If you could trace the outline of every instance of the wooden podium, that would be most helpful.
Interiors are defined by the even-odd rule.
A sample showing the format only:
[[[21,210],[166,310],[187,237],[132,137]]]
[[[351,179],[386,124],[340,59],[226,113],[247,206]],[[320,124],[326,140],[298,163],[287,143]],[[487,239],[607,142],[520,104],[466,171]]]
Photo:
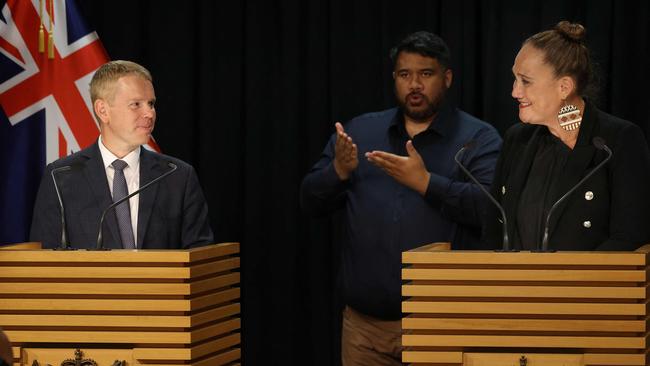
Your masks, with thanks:
[[[449,251],[447,244],[437,243],[403,253],[402,322],[404,351],[402,357],[403,362],[418,365],[515,366],[648,365],[648,257],[646,247],[634,252],[567,252],[545,253],[518,252],[504,253],[491,252]]]
[[[225,243],[188,250],[158,250],[64,251],[42,250],[36,242],[0,249],[0,324],[12,343],[15,365],[40,366],[78,365],[117,366],[178,366],[183,365],[206,366],[239,364],[240,356],[240,302],[239,243]]]

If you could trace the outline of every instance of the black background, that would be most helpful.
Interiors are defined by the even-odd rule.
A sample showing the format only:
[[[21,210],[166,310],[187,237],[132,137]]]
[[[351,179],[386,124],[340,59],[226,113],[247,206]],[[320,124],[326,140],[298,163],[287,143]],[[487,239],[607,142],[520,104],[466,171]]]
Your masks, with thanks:
[[[184,159],[196,167],[210,207],[211,221],[218,240],[242,242],[243,334],[243,361],[245,365],[329,365],[338,363],[340,309],[336,289],[339,252],[336,243],[336,219],[309,219],[299,211],[298,190],[302,177],[320,153],[335,123],[362,113],[392,107],[393,97],[388,49],[410,32],[424,29],[440,34],[451,47],[454,69],[453,97],[461,108],[495,125],[501,133],[517,121],[517,107],[510,95],[512,83],[511,66],[523,39],[564,19],[581,22],[587,29],[587,40],[601,73],[600,107],[608,112],[640,124],[647,136],[650,128],[648,113],[650,6],[647,1],[480,1],[389,1],[385,0],[275,1],[193,1],[77,0],[84,16],[97,31],[111,59],[130,59],[146,66],[153,73],[157,99],[158,120],[154,136],[165,153]]]

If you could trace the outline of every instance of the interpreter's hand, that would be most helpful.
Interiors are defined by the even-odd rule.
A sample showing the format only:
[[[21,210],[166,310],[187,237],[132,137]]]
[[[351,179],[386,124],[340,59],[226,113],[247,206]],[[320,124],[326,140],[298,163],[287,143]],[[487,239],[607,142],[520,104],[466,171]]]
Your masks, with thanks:
[[[381,151],[372,151],[365,154],[369,162],[377,166],[400,183],[416,191],[422,195],[426,193],[430,178],[430,174],[427,170],[421,157],[413,145],[410,139],[406,144],[406,149],[409,156],[401,156]]]
[[[354,144],[352,138],[348,136],[340,122],[335,122],[336,134],[334,168],[338,176],[342,180],[347,180],[358,165],[358,153],[356,144]]]

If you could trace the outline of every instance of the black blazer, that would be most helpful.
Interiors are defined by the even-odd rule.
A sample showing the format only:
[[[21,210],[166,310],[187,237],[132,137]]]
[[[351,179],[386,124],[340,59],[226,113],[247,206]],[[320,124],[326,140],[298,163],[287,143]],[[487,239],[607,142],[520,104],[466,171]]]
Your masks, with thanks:
[[[550,221],[549,248],[559,250],[632,250],[650,242],[650,153],[642,131],[638,126],[600,111],[592,104],[587,101],[576,145],[570,153],[560,179],[551,193],[552,202],[556,201],[599,163],[606,159],[606,153],[593,145],[592,141],[595,136],[602,137],[613,152],[611,160],[598,172],[555,209]],[[502,151],[498,160],[491,192],[503,206],[506,213],[510,241],[517,241],[517,217],[519,198],[526,182],[536,151],[541,132],[548,127],[537,125],[518,124],[507,130]],[[488,205],[485,216],[482,243],[485,249],[501,247],[502,239],[502,227],[498,210]]]
[[[138,226],[136,242],[139,249],[178,249],[209,244],[213,242],[213,236],[208,219],[208,208],[194,169],[183,161],[142,148],[140,158],[140,187],[171,169],[166,164],[172,162],[178,166],[178,170],[139,194]],[[55,168],[63,166],[72,166],[71,170],[59,172],[56,176],[64,205],[68,238],[74,248],[89,248],[95,246],[99,227],[99,221],[102,211],[111,204],[112,200],[100,151],[97,142],[87,148],[48,165],[42,178],[35,204],[30,235],[32,241],[43,242],[45,247],[57,246],[61,240],[61,227],[60,210],[50,172]],[[122,248],[117,221],[113,210],[106,215],[103,227],[103,243],[106,248]]]

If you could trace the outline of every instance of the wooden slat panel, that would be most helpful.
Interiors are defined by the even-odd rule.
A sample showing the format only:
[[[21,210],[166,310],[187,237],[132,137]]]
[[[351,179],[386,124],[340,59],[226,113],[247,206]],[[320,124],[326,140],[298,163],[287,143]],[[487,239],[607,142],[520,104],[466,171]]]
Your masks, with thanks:
[[[596,299],[645,299],[647,289],[644,287],[588,287],[566,286],[471,286],[461,285],[447,286],[411,284],[402,286],[402,296],[453,297],[468,297],[475,298],[479,297],[512,298],[522,297],[531,298],[589,298]]]
[[[203,288],[201,292],[203,292],[207,289],[216,289],[229,286],[238,284],[240,281],[240,272],[233,272],[210,278],[201,282],[205,282],[202,285]],[[198,291],[192,291],[192,293],[198,293]],[[194,286],[193,290],[197,289]]]
[[[42,282],[5,282],[0,284],[0,294],[59,294],[63,295],[74,294],[105,295],[190,295],[191,284],[187,283],[147,283],[143,284],[139,283],[64,283]],[[212,280],[205,280],[209,282]]]
[[[226,302],[233,301],[239,299],[240,295],[240,288],[231,288],[215,293],[213,293],[191,300],[191,310],[193,311],[205,308],[206,307],[221,304]]]
[[[462,280],[485,281],[585,281],[618,282],[645,282],[646,272],[641,270],[604,270],[600,271],[594,270],[549,270],[493,269],[426,269],[406,268],[402,270],[402,280]]]
[[[17,310],[31,310],[35,311],[39,310],[58,311],[190,311],[190,300],[150,300],[130,299],[126,300],[116,299],[4,299],[0,298],[0,308],[6,311]]]
[[[234,303],[188,316],[162,316],[140,315],[61,315],[49,314],[45,315],[39,314],[0,314],[0,325],[6,327],[29,326],[58,327],[134,327],[155,328],[159,327],[166,328],[184,328],[195,327],[204,323],[236,315],[240,313],[240,303]]]
[[[220,243],[216,245],[206,246],[192,249],[188,250],[190,262],[195,262],[213,258],[234,255],[240,253],[240,244],[235,242],[231,242],[229,243]]]
[[[133,351],[134,358],[141,361],[168,360],[189,360],[201,358],[209,354],[227,349],[238,345],[241,341],[241,337],[239,333],[213,340],[192,348],[135,348]]]
[[[584,354],[584,364],[587,365],[617,366],[638,365],[646,365],[646,354],[592,354],[586,353],[588,354]]]
[[[422,363],[426,362],[431,363],[463,363],[463,352],[438,352],[416,351],[402,351],[402,362],[417,362]]]
[[[645,254],[632,252],[567,252],[545,253],[533,253],[527,252],[503,253],[479,251],[421,251],[415,249],[402,253],[402,263],[407,264],[480,264],[503,265],[520,265],[524,263],[530,265],[596,265],[601,266],[605,265],[618,266],[643,266],[647,264]]]
[[[190,344],[190,333],[184,332],[148,332],[136,331],[132,332],[88,331],[26,331],[4,330],[12,341],[17,343],[34,342],[76,343],[113,343],[120,344],[129,343],[152,344]]]
[[[225,321],[203,328],[191,331],[191,337],[192,343],[200,342],[210,338],[238,330],[241,328],[241,320],[237,318]]]
[[[645,332],[646,328],[646,322],[642,320],[616,321],[612,320],[581,320],[565,319],[561,320],[541,319],[484,319],[448,318],[419,318],[410,317],[402,319],[402,329],[435,330],[486,330],[519,331],[563,331],[586,332]]]
[[[240,278],[240,272],[232,272],[216,277],[211,277],[204,280],[194,282],[190,283],[191,293],[196,294],[223,287],[227,285],[231,285],[239,282]],[[236,278],[236,282],[228,282],[228,279],[233,279]],[[237,257],[237,263],[239,260]]]
[[[198,346],[192,348],[192,359],[195,359],[203,357],[211,353],[220,351],[237,346],[241,343],[241,334],[237,333],[228,336],[211,341],[205,343]]]
[[[176,360],[174,361],[190,360],[192,359],[191,354],[191,348],[133,348],[133,358],[141,362],[143,361],[164,360]]]
[[[225,256],[233,255],[239,253],[239,243],[223,243],[186,250],[157,250],[153,249],[137,250],[125,250],[117,249],[109,251],[88,251],[84,250],[70,251],[36,250],[38,243],[26,243],[22,247],[16,248],[22,250],[6,250],[0,251],[0,262],[53,263],[67,262],[72,263],[99,263],[103,262],[122,263],[187,263]]]
[[[203,324],[207,322],[213,321],[240,314],[240,305],[241,304],[237,303],[225,305],[214,309],[191,315],[191,326],[194,327]]]
[[[123,264],[132,263],[189,263],[189,252],[181,250],[151,250],[153,249],[139,250],[117,249],[107,251],[88,251],[84,250],[68,251],[58,251],[46,249],[47,250],[16,250],[0,251],[0,262],[21,263],[19,262],[32,263],[106,263],[119,263]]]
[[[159,316],[137,315],[58,315],[49,314],[47,315],[35,314],[0,314],[0,324],[5,327],[26,326],[31,326],[54,327],[60,326],[77,327],[144,327],[153,328],[158,327],[171,328],[175,327],[184,328],[190,327],[192,322],[192,317],[188,316]]]
[[[15,359],[20,359],[21,355],[21,347],[11,347],[12,351],[12,357]]]
[[[75,267],[73,271],[66,267],[50,267],[28,266],[22,267],[9,266],[5,267],[1,267],[0,278],[19,278],[24,279],[31,278],[35,279],[48,278],[85,279],[111,278],[134,279],[186,279],[190,278],[190,269],[181,267],[117,267],[113,266],[105,267]]]
[[[611,304],[589,303],[536,303],[504,302],[500,303],[494,302],[436,302],[414,301],[404,301],[402,304],[402,311],[406,313],[433,313],[456,314],[538,314],[553,315],[557,314],[566,315],[635,315],[640,316],[646,314],[646,304]]]
[[[229,270],[233,270],[239,268],[240,262],[239,257],[234,257],[214,262],[210,262],[203,264],[190,267],[190,273],[191,277],[196,278]]]
[[[619,349],[644,349],[646,343],[644,337],[578,337],[556,336],[495,336],[473,335],[414,335],[406,334],[402,336],[402,342],[403,346],[424,346],[447,347],[520,347],[555,348],[596,348]]]
[[[238,348],[223,353],[192,364],[194,366],[216,366],[225,365],[232,362],[241,359],[241,350]]]

